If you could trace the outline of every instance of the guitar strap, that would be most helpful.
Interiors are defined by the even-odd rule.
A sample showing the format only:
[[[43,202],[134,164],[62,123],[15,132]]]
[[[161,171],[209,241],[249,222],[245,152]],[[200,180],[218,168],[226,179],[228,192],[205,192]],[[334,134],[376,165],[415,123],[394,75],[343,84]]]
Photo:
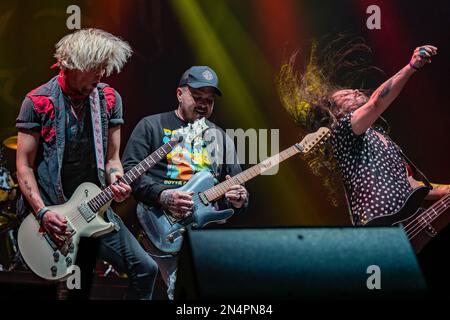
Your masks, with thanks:
[[[104,176],[105,166],[104,161],[103,142],[101,122],[99,90],[95,88],[89,97],[92,123],[93,127],[94,146],[96,158],[97,168],[100,174]],[[102,185],[104,179],[100,179]]]
[[[345,186],[342,184],[344,190],[345,198],[347,206],[349,212],[350,220],[353,226],[357,226],[358,222],[359,222],[359,218],[357,215],[353,215],[353,213],[348,196]]]
[[[434,188],[432,186],[431,184],[424,174],[423,174],[421,170],[419,170],[417,166],[406,156],[400,148],[398,148],[399,151],[401,155],[405,161],[411,168],[413,171],[413,176],[416,175],[426,186],[430,188],[430,190]]]

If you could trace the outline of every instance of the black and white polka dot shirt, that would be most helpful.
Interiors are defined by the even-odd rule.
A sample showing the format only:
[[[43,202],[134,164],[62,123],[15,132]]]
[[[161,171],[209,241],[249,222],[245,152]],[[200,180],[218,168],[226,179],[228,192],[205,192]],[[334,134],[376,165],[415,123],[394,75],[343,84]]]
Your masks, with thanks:
[[[396,212],[401,208],[412,189],[408,181],[405,163],[399,151],[399,147],[380,129],[369,128],[366,132],[358,136],[353,132],[350,121],[353,113],[349,113],[339,120],[331,135],[331,141],[333,152],[341,173],[352,213],[352,217],[354,225],[363,225],[375,217]],[[374,131],[376,130],[382,134],[387,142],[387,147]]]

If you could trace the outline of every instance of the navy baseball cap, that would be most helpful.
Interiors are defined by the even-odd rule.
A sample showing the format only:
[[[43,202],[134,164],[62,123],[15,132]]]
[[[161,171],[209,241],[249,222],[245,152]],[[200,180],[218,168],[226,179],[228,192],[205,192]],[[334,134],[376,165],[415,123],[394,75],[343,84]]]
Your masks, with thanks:
[[[180,87],[188,85],[193,88],[210,87],[214,88],[216,94],[222,97],[222,93],[218,86],[218,78],[216,73],[210,67],[206,66],[193,66],[184,72],[180,80],[179,85]]]

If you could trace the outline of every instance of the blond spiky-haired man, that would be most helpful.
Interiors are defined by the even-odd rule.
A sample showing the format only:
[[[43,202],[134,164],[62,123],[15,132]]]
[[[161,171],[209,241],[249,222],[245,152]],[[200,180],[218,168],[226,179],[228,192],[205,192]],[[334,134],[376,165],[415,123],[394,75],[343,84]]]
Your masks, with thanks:
[[[19,216],[29,212],[33,213],[41,225],[56,243],[60,244],[69,236],[67,218],[47,208],[47,206],[65,203],[73,194],[78,185],[84,182],[90,182],[102,187],[111,184],[124,174],[119,155],[120,143],[120,129],[123,122],[121,97],[115,90],[106,84],[100,82],[103,76],[120,71],[132,53],[132,49],[126,42],[111,34],[98,29],[83,29],[63,37],[56,45],[56,66],[60,68],[60,73],[48,82],[27,94],[21,107],[16,123],[18,129],[17,168],[17,175],[22,195],[19,201]],[[128,298],[143,299],[151,299],[157,268],[156,264],[142,248],[117,215],[109,208],[104,217],[115,225],[115,231],[99,237],[99,257],[111,263],[114,267],[127,273],[130,283]],[[111,187],[115,201],[120,202],[128,198],[132,190],[128,184],[121,182]]]

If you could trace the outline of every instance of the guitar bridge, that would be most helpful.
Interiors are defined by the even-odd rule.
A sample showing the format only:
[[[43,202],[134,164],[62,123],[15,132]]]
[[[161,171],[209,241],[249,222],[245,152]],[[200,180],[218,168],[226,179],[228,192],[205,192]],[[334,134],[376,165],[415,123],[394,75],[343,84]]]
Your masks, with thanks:
[[[183,217],[185,218],[178,219],[173,216],[170,212],[171,211],[167,212],[166,210],[163,210],[163,213],[171,225],[173,225],[179,223],[183,221],[188,221],[192,219],[192,212],[187,216]],[[195,206],[194,209],[195,211]]]
[[[58,246],[48,233],[44,231],[43,235],[45,239],[55,253],[59,250],[65,257],[68,253],[69,253],[73,252],[74,246],[72,240],[73,236],[76,232],[68,220],[67,227],[67,231],[71,234],[66,237],[65,238],[64,243],[60,246]]]
[[[166,217],[171,225],[175,224],[176,223],[182,219],[176,219],[170,212],[168,213],[164,210],[163,212]]]
[[[45,233],[43,235],[45,239],[50,246],[53,250],[53,251],[57,251],[58,250],[58,246],[56,244],[47,232],[43,232]]]

